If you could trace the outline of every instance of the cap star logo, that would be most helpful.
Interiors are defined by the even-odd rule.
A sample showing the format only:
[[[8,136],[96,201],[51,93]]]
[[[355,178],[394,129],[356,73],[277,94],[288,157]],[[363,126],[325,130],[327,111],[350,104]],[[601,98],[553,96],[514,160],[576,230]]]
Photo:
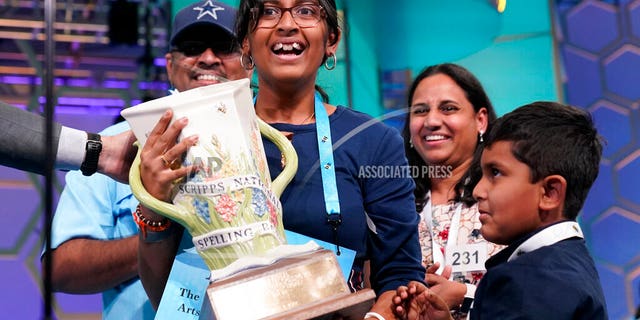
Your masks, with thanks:
[[[217,20],[217,11],[224,10],[224,8],[216,5],[214,5],[212,0],[207,0],[209,1],[206,1],[203,7],[194,7],[193,10],[198,11],[199,11],[199,13],[196,19],[198,20],[200,19],[206,15],[210,15],[213,19]]]

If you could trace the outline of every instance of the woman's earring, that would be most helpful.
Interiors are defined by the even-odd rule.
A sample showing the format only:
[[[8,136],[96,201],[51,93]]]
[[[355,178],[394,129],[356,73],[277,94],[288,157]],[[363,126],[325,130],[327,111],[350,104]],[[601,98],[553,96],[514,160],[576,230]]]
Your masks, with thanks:
[[[324,64],[326,70],[330,70],[328,71],[335,69],[335,68],[337,64],[337,59],[335,53],[330,53],[327,58]],[[329,61],[332,60],[332,62],[330,65]]]
[[[240,57],[240,63],[242,67],[246,70],[250,70],[254,69],[255,65],[254,61],[251,55],[245,55],[244,51]],[[245,62],[245,59],[248,59],[248,63]]]
[[[413,143],[411,138],[410,137],[409,144],[410,148],[413,149],[414,147]]]
[[[470,177],[466,177],[466,179],[464,181],[462,191],[460,196],[463,198],[464,198],[465,194],[465,192],[469,184],[471,179]]]
[[[480,131],[479,134],[479,142],[482,143],[484,142],[483,137],[483,133],[485,132]]]

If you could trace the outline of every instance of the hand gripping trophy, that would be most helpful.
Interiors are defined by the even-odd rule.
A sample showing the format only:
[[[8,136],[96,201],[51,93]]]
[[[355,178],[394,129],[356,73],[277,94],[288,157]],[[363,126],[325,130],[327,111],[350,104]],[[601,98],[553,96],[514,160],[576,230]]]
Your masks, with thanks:
[[[351,306],[345,296],[351,296],[333,253],[312,242],[305,245],[287,245],[282,220],[282,208],[278,198],[297,171],[297,155],[289,140],[281,133],[262,121],[255,115],[248,78],[194,89],[148,102],[126,110],[121,113],[130,124],[140,143],[144,144],[146,135],[169,105],[174,108],[174,119],[184,116],[189,117],[190,123],[182,132],[183,136],[199,133],[199,143],[189,149],[183,160],[184,165],[195,165],[197,170],[174,184],[172,203],[167,203],[153,198],[142,186],[139,171],[140,156],[136,157],[130,173],[130,185],[136,198],[147,207],[183,225],[190,234],[196,250],[211,271],[211,283],[207,292],[206,309],[200,313],[216,319],[236,318],[312,318],[317,316],[350,312],[363,313],[372,303],[373,295],[362,295]],[[281,151],[286,164],[281,174],[272,183],[268,169],[261,134],[273,142]],[[225,308],[225,297],[255,294],[252,308]],[[278,286],[280,294],[261,292],[261,287]]]

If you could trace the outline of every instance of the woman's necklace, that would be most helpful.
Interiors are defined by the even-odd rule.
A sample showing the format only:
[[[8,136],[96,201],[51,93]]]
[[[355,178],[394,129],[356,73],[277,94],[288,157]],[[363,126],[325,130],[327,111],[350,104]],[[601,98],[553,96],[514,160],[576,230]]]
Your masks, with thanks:
[[[312,119],[314,118],[315,114],[315,112],[314,112],[306,118],[300,123],[298,124],[301,125],[306,124],[308,122]]]
[[[313,112],[307,117],[302,121],[296,125],[302,125],[306,124],[315,117],[315,111]],[[291,123],[294,124],[296,123]]]
[[[310,121],[310,120],[314,118],[315,114],[315,110],[313,113],[306,118],[300,123],[297,125],[303,125]],[[283,152],[282,154],[281,152],[281,166],[283,169],[286,164],[286,159]],[[291,142],[293,138],[293,133],[291,132],[282,132]]]

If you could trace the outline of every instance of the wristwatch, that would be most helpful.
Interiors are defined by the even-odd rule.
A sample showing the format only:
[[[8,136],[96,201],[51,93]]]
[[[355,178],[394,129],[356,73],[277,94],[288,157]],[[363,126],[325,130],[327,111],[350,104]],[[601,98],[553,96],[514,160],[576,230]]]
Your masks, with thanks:
[[[102,144],[100,135],[95,133],[87,133],[87,141],[85,149],[85,157],[80,167],[81,172],[86,176],[89,176],[93,174],[97,171],[98,165],[99,156],[102,149]]]

